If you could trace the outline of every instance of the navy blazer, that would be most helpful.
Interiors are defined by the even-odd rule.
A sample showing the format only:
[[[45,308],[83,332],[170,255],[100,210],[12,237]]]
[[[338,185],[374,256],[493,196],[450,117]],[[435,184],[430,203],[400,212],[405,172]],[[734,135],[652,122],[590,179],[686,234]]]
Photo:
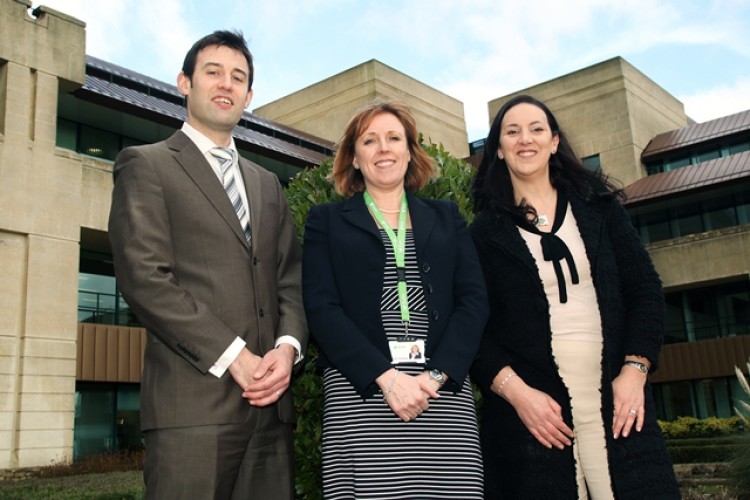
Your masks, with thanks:
[[[312,207],[307,220],[303,249],[303,297],[310,331],[320,348],[319,368],[336,367],[362,396],[373,395],[378,389],[375,379],[393,366],[381,316],[381,304],[386,256],[384,244],[377,226],[365,205],[362,193],[357,193],[348,200]],[[463,219],[454,202],[420,199],[407,191],[419,271],[424,292],[429,319],[426,347],[426,368],[443,370],[449,377],[448,389],[460,390],[476,352],[488,315],[488,308],[484,279],[474,246]]]

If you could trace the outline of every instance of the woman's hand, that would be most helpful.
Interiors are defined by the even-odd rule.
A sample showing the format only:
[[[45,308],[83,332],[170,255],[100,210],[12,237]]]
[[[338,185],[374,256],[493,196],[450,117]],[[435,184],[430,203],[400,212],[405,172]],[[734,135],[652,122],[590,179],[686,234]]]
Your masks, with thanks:
[[[645,418],[644,399],[644,387],[647,379],[647,375],[628,365],[624,365],[620,373],[613,381],[614,410],[613,427],[613,435],[616,440],[621,435],[627,438],[635,423],[635,431],[641,432]]]
[[[562,449],[566,446],[571,446],[574,433],[562,419],[562,409],[558,403],[547,394],[529,386],[517,375],[507,381],[502,390],[502,396],[513,406],[521,420],[533,436],[545,447]],[[498,377],[503,373],[502,369]]]
[[[381,389],[385,401],[399,418],[405,422],[415,419],[429,408],[429,400],[430,395],[422,389],[421,382],[418,378],[405,373],[399,372],[394,369],[390,369],[377,378],[376,382]]]

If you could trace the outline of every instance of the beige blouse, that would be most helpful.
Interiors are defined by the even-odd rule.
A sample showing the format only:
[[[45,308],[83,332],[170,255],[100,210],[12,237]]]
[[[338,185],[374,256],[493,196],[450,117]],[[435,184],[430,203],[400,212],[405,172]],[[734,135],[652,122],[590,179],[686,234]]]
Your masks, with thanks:
[[[519,232],[525,241],[537,265],[548,301],[552,334],[556,340],[568,340],[602,342],[601,320],[598,303],[591,275],[590,265],[578,227],[569,204],[568,204],[564,221],[556,234],[569,248],[579,275],[579,284],[572,284],[569,267],[563,263],[562,268],[566,280],[568,300],[565,304],[560,302],[559,289],[552,262],[543,259],[540,236],[518,227]]]

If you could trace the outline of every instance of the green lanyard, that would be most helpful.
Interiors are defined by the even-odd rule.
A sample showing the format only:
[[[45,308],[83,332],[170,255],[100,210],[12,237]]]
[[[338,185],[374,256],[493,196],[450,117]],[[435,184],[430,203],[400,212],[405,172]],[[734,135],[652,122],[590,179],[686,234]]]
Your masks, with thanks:
[[[390,240],[394,250],[397,272],[397,288],[402,321],[408,326],[410,320],[405,267],[406,225],[408,211],[408,205],[405,192],[402,198],[399,212],[398,225],[398,233],[395,235],[393,230],[385,219],[383,215],[367,191],[364,192],[364,199],[369,210],[380,225],[386,232]]]

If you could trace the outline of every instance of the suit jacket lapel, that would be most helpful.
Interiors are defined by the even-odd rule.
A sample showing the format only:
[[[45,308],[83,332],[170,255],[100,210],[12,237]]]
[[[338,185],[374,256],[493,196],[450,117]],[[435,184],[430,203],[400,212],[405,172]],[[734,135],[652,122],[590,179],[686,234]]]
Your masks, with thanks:
[[[342,218],[349,223],[365,231],[370,233],[380,240],[380,234],[377,226],[367,208],[363,198],[363,193],[358,192],[345,201],[342,213]]]
[[[415,245],[418,253],[423,249],[434,225],[435,217],[433,210],[411,192],[407,191],[407,199],[413,228],[420,228],[414,231]],[[363,198],[363,193],[360,192],[355,194],[344,202],[344,208],[342,212],[342,217],[347,221],[357,227],[374,235],[380,240],[381,236],[378,228],[367,208]]]
[[[260,231],[262,216],[262,194],[261,192],[262,188],[258,171],[252,166],[248,160],[241,157],[239,159],[239,166],[245,187],[249,208],[250,226],[254,239]],[[236,226],[236,232],[241,239],[247,244],[244,234],[239,223]]]
[[[167,140],[167,144],[174,152],[174,158],[182,167],[198,188],[202,192],[235,234],[247,246],[247,242],[245,238],[236,213],[221,183],[203,155],[191,140],[182,131],[178,131]]]
[[[409,213],[411,218],[417,255],[422,255],[422,252],[431,233],[435,220],[435,214],[432,208],[407,190],[407,198],[409,209]]]

